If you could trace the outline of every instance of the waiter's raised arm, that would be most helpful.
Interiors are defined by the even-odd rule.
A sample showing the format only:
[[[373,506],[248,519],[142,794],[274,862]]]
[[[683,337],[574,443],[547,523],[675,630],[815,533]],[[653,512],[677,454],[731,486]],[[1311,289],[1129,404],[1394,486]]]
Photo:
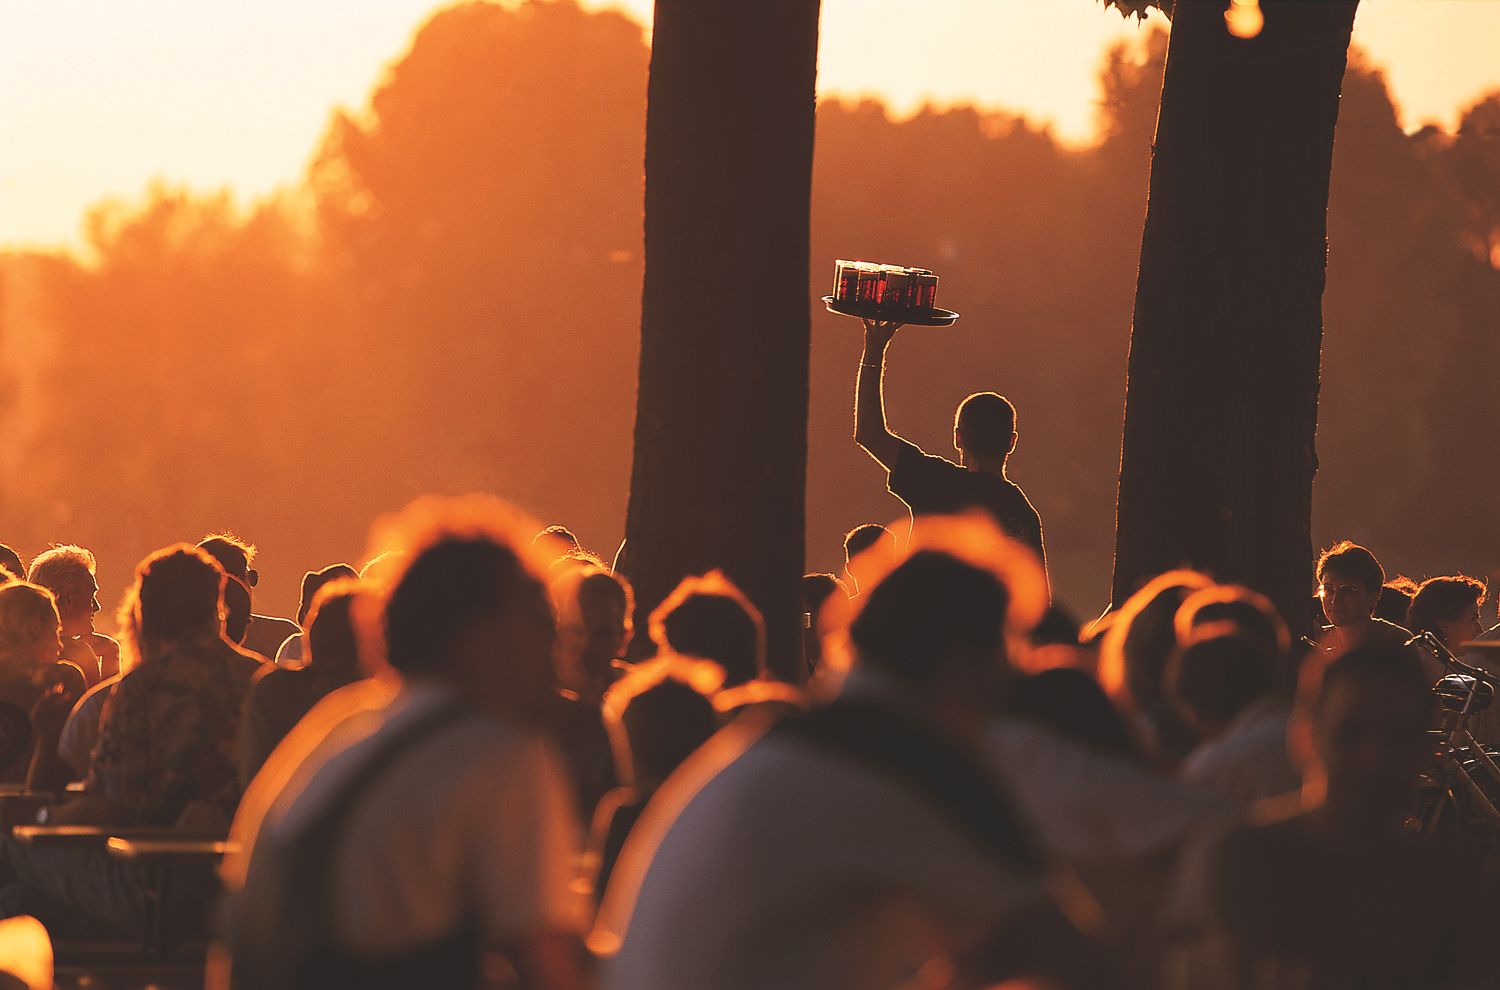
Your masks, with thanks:
[[[878,462],[889,471],[893,468],[901,449],[907,442],[890,430],[886,422],[882,384],[886,349],[900,324],[868,320],[864,320],[865,342],[857,375],[855,406],[855,441]]]

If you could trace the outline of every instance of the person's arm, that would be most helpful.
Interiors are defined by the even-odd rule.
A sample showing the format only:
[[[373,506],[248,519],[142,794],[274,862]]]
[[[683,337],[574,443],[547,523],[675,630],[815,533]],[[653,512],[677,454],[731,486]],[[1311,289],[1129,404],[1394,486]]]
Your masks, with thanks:
[[[865,342],[857,375],[855,407],[855,441],[889,472],[893,468],[902,448],[909,444],[889,429],[886,421],[882,383],[886,350],[900,324],[865,319]]]
[[[72,777],[72,769],[58,754],[58,744],[66,719],[86,687],[85,676],[70,663],[58,663],[53,675],[55,679],[32,707],[29,714],[36,740],[27,776],[28,789],[45,791],[62,789]]]
[[[84,795],[72,802],[53,809],[51,821],[57,823],[135,824],[135,808],[130,805],[148,794],[151,770],[144,741],[149,738],[145,696],[137,683],[128,675],[117,682],[105,703]]]

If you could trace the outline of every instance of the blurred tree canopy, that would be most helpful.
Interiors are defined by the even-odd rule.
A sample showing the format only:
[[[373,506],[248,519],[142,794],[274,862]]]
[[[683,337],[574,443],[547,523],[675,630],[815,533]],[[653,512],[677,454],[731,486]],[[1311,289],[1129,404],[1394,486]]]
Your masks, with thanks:
[[[493,490],[576,532],[607,557],[622,534],[628,484],[642,278],[642,170],[648,49],[639,24],[563,2],[512,7],[470,2],[434,14],[357,113],[336,113],[301,185],[247,208],[228,197],[154,185],[139,202],[104,204],[90,216],[87,258],[16,252],[0,257],[0,539],[32,555],[48,542],[77,541],[96,549],[106,594],[115,594],[146,551],[228,526],[262,546],[263,608],[292,611],[301,570],[360,555],[370,519],[423,491]],[[953,330],[902,330],[887,377],[892,426],[937,453],[949,450],[953,407],[970,390],[998,389],[1018,402],[1020,442],[1012,468],[1045,517],[1054,582],[1062,598],[1085,612],[1108,599],[1126,352],[1164,42],[1155,30],[1101,58],[1100,143],[1072,150],[1018,116],[961,108],[893,121],[880,104],[826,102],[818,108],[810,301],[814,316],[809,450],[808,567],[835,570],[843,530],[903,511],[849,435],[859,327],[816,306],[837,256],[931,267],[943,276],[939,302],[964,314]],[[1484,456],[1497,420],[1500,290],[1500,93],[1469,109],[1457,134],[1401,132],[1381,73],[1355,58],[1346,77],[1333,174],[1314,540],[1347,536],[1371,545],[1391,572],[1500,571],[1499,462]],[[755,292],[755,271],[724,293]]]

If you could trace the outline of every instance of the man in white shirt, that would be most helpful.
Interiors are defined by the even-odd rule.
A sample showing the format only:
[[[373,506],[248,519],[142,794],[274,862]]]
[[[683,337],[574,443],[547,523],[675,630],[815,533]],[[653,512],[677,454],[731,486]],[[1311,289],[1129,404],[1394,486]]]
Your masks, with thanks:
[[[862,608],[848,631],[859,661],[837,700],[820,710],[773,725],[753,714],[733,725],[690,759],[650,804],[626,845],[589,944],[606,959],[602,983],[610,990],[893,987],[906,985],[927,965],[952,965],[968,977],[996,982],[1023,972],[1044,973],[1062,987],[1112,985],[1096,951],[1066,919],[1048,893],[1045,865],[1027,828],[976,753],[996,684],[1005,671],[1003,627],[1011,597],[996,572],[915,544],[912,555],[860,599]]]
[[[552,616],[528,543],[536,527],[495,502],[420,502],[406,513],[417,525],[401,572],[374,614],[361,616],[366,635],[383,636],[388,677],[347,687],[325,698],[275,751],[248,791],[231,834],[243,847],[222,868],[231,897],[227,942],[237,990],[326,986],[473,986],[486,952],[506,955],[525,988],[569,988],[579,985],[576,900],[568,889],[579,831],[562,764],[536,730],[551,684]]]

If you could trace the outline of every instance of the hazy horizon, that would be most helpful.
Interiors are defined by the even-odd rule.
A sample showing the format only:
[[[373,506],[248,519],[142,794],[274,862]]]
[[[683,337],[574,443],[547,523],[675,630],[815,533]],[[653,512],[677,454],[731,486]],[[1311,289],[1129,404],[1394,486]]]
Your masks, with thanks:
[[[106,200],[140,201],[153,180],[201,191],[225,189],[247,204],[299,181],[335,110],[363,110],[373,89],[409,48],[415,30],[445,4],[422,0],[328,0],[315,6],[269,0],[250,8],[219,2],[176,0],[133,9],[84,5],[82,0],[15,0],[7,5],[0,40],[0,85],[17,97],[0,106],[0,141],[10,150],[0,171],[0,248],[56,250],[80,248],[86,210]],[[876,98],[899,120],[928,104],[1021,114],[1068,146],[1086,146],[1097,140],[1098,67],[1109,45],[1136,37],[1164,19],[1154,15],[1140,27],[1091,0],[1059,0],[1040,6],[1027,0],[931,0],[917,8],[908,0],[823,0],[818,92],[822,100]],[[1500,62],[1490,57],[1500,34],[1500,3],[1466,3],[1461,0],[1364,0],[1356,23],[1355,44],[1387,73],[1402,125],[1409,131],[1431,120],[1451,129],[1460,110],[1500,85]],[[651,0],[583,0],[585,9],[618,9],[645,25]]]

